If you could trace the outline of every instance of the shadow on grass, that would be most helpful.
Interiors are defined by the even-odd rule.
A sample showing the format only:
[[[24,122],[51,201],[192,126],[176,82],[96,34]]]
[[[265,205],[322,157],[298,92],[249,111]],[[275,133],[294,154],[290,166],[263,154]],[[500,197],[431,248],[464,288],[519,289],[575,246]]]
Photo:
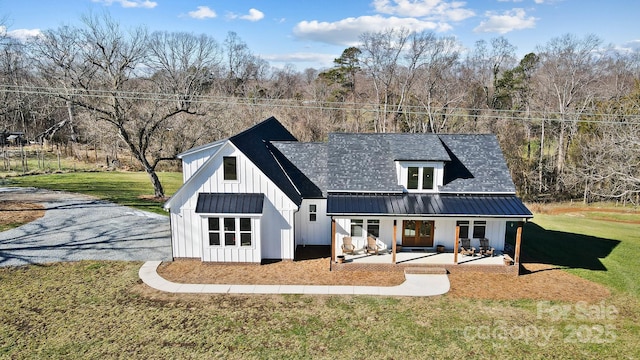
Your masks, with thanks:
[[[607,269],[600,260],[607,257],[620,242],[620,241],[579,234],[551,230],[547,230],[534,223],[527,223],[523,230],[523,235],[521,254],[521,258],[522,262],[534,262],[548,264],[566,268],[576,268],[601,271],[606,271]]]

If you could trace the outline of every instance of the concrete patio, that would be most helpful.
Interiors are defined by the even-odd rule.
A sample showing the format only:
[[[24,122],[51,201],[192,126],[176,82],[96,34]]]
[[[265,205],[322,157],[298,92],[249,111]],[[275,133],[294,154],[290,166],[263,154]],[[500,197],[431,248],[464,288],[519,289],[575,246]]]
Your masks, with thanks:
[[[442,253],[425,251],[401,251],[396,254],[396,264],[415,265],[454,265],[454,252],[446,252]],[[362,264],[392,264],[392,255],[390,251],[385,251],[378,254],[368,254],[361,252],[354,255],[345,255],[345,263]],[[501,252],[494,256],[471,256],[458,254],[456,262],[460,265],[464,264],[483,265],[504,265],[504,256]]]

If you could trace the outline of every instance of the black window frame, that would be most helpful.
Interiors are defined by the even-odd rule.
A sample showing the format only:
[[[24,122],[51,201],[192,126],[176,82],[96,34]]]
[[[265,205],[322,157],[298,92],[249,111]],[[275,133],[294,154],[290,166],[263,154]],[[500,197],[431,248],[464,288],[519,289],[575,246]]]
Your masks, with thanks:
[[[474,221],[473,226],[473,238],[476,239],[481,239],[486,237],[486,221]]]
[[[470,222],[467,220],[461,220],[456,222],[456,226],[460,227],[459,228],[459,238],[469,238],[469,232]]]
[[[314,222],[317,221],[317,205],[315,204],[309,204],[309,220],[310,222]]]
[[[226,181],[238,181],[238,175],[237,158],[234,156],[223,156],[223,179]]]

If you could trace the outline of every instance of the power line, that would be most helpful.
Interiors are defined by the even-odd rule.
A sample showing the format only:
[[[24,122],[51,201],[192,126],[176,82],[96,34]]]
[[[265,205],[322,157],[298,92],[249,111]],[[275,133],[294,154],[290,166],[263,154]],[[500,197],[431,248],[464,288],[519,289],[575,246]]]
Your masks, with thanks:
[[[199,94],[195,95],[185,94],[135,91],[70,88],[17,85],[2,85],[0,92],[23,94],[52,96],[61,98],[78,97],[101,98],[111,98],[116,97],[123,100],[142,101],[165,101],[169,102],[180,101],[213,105],[228,105],[234,102],[245,106],[258,107],[293,108],[335,111],[344,111],[355,110],[373,113],[381,113],[386,111],[379,108],[382,104],[368,103],[319,101],[313,100],[277,99],[207,95]],[[625,114],[624,119],[612,120],[601,120],[605,118],[620,118],[621,114],[584,112],[569,115],[582,117],[578,119],[567,119],[563,113],[551,111],[530,111],[529,115],[522,115],[523,111],[480,108],[448,107],[445,112],[440,111],[428,112],[424,110],[424,106],[412,105],[402,105],[400,113],[405,115],[422,116],[444,116],[466,118],[507,120],[527,122],[533,121],[572,122],[626,125],[640,125],[640,114]],[[391,114],[399,112],[387,109],[387,113]]]

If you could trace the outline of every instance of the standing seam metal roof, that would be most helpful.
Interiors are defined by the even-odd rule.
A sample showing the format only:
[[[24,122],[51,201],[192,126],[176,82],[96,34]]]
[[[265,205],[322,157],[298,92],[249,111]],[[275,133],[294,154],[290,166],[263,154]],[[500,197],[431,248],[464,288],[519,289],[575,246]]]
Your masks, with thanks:
[[[524,218],[532,218],[532,214],[516,195],[463,195],[441,194],[415,194],[411,193],[395,194],[339,194],[329,193],[327,201],[327,215],[427,215],[436,217],[457,216],[486,216]]]

